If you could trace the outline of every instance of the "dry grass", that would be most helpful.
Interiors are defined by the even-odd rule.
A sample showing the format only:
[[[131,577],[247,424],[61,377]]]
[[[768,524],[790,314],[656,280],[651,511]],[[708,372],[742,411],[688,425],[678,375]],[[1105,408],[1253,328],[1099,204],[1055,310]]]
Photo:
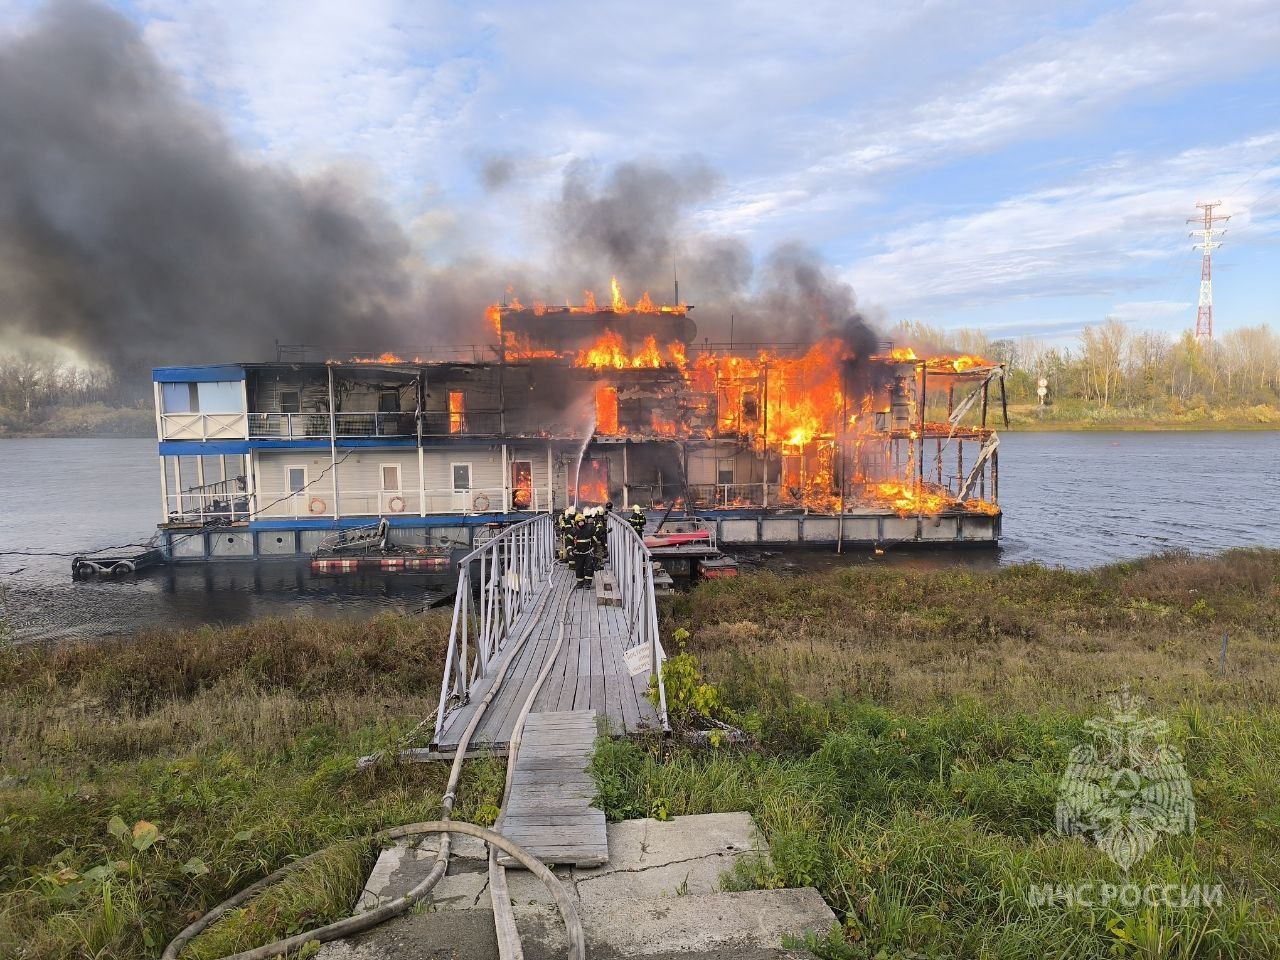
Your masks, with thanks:
[[[392,825],[435,817],[446,772],[440,766],[385,763],[357,771],[355,758],[393,745],[436,705],[448,620],[438,613],[420,617],[390,614],[357,623],[296,617],[233,627],[151,632],[132,639],[0,651],[0,957],[129,959],[157,955],[168,938],[197,914],[290,858]],[[342,868],[323,885],[296,880],[219,935],[267,939],[271,934],[349,911],[373,853],[359,843],[340,847],[331,864]],[[500,765],[479,761],[468,769],[459,815],[482,820],[501,791]],[[161,840],[141,851],[107,831],[112,817],[156,824]]]
[[[670,619],[695,631],[692,646],[712,679],[722,682],[745,702],[766,704],[794,696],[867,699],[916,711],[974,695],[1001,709],[1083,708],[1096,704],[1099,693],[1129,682],[1155,702],[1173,704],[1186,700],[1274,707],[1280,697],[1280,663],[1274,655],[1280,636],[1280,552],[1237,550],[1209,559],[1172,554],[1085,572],[1022,566],[991,572],[922,572],[860,567],[798,579],[765,574],[708,583],[672,603]],[[1217,675],[1223,633],[1229,636],[1226,676]]]

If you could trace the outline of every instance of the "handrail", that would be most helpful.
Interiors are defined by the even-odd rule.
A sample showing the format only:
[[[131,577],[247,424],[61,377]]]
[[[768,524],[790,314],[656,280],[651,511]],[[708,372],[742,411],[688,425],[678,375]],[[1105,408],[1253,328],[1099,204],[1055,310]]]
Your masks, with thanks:
[[[446,705],[455,698],[460,703],[468,702],[473,684],[484,675],[495,658],[505,647],[510,630],[527,604],[538,595],[540,585],[549,579],[554,562],[555,532],[550,514],[542,514],[505,528],[499,535],[470,551],[458,562],[458,582],[433,739],[438,739],[446,719]],[[479,587],[478,596],[472,596],[475,585]]]
[[[651,680],[656,678],[659,717],[664,731],[669,730],[667,706],[661,664],[665,656],[659,636],[653,577],[653,560],[651,552],[637,532],[622,518],[611,512],[608,516],[609,562],[616,580],[629,628],[628,651],[649,643],[649,667]]]

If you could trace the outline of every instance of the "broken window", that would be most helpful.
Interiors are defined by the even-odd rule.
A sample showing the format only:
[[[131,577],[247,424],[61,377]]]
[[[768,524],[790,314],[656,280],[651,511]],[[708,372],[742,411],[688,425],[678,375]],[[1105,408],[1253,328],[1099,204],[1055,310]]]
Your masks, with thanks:
[[[465,398],[462,391],[450,391],[448,395],[449,432],[453,434],[466,432]]]

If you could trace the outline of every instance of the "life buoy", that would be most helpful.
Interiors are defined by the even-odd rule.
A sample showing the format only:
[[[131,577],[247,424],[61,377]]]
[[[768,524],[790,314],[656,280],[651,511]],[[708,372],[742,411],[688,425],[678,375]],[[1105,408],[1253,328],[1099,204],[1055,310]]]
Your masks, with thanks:
[[[487,495],[482,493],[476,495],[473,499],[473,508],[478,511],[487,511],[490,507],[490,501]]]
[[[327,512],[327,505],[325,501],[318,497],[314,497],[309,501],[308,508],[309,512],[313,515],[318,515]]]
[[[406,504],[404,498],[398,494],[388,499],[388,511],[398,514],[404,512]]]

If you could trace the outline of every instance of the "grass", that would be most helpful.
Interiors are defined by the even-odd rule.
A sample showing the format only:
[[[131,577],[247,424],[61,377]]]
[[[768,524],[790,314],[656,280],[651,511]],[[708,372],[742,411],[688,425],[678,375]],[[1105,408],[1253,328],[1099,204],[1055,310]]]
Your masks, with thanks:
[[[836,910],[843,927],[814,949],[837,958],[1272,957],[1280,955],[1276,884],[1280,870],[1280,718],[1276,713],[1280,627],[1280,552],[1233,551],[1209,560],[1172,555],[1080,573],[1025,566],[994,572],[915,573],[886,568],[860,568],[793,580],[766,574],[706,584],[672,602],[667,621],[692,631],[686,645],[734,721],[757,738],[753,749],[603,743],[594,766],[603,805],[611,818],[749,810],[772,845],[773,860],[741,870],[732,882],[741,886],[815,885]],[[1196,835],[1165,839],[1126,876],[1089,844],[1053,833],[1058,786],[1071,746],[1085,741],[1088,717],[1109,712],[1101,698],[1127,682],[1148,699],[1147,711],[1168,721],[1193,783],[1199,819]],[[1032,886],[1088,882],[1223,885],[1222,904],[1189,908],[1033,905]],[[1226,675],[1216,673],[1223,631],[1230,636]]]
[[[8,647],[0,655],[0,958],[132,958],[157,956],[172,935],[213,905],[288,861],[338,841],[345,841],[311,867],[205,933],[184,956],[213,957],[348,913],[376,852],[358,839],[387,826],[437,818],[446,770],[439,764],[380,763],[357,771],[355,758],[394,744],[435,707],[447,620],[390,614],[357,623],[303,618],[264,621],[247,626],[154,632],[134,638],[41,648]],[[502,766],[484,760],[467,765],[457,815],[480,822],[501,796]],[[154,824],[157,840],[140,850],[132,837],[135,824]],[[111,823],[117,817],[131,830],[114,836]]]
[[[987,572],[861,567],[794,579],[765,574],[707,583],[664,608],[664,636],[686,629],[688,701],[719,712],[755,737],[751,748],[603,741],[594,765],[602,804],[611,818],[750,810],[772,846],[773,859],[744,865],[728,883],[744,887],[814,884],[838,913],[842,926],[815,949],[834,958],[1267,957],[1280,955],[1275,883],[1280,874],[1280,665],[1280,552],[1242,549],[1208,559],[1169,555],[1080,573],[1022,566]],[[363,838],[383,827],[436,817],[445,772],[440,765],[378,764],[358,771],[354,758],[393,744],[434,708],[448,617],[435,613],[346,623],[299,618],[220,628],[179,629],[93,643],[0,649],[0,957],[120,959],[157,956],[174,933],[217,902],[294,858],[328,847],[323,857],[199,937],[183,957],[213,958],[348,913],[376,851]],[[1069,749],[1125,681],[1150,700],[1148,711],[1168,721],[1193,781],[1200,825],[1194,836],[1167,838],[1130,872],[1136,881],[1223,884],[1221,905],[1191,909],[1032,906],[1032,885],[1124,879],[1092,846],[1052,832],[1057,788]],[[487,823],[503,787],[500,762],[469,762],[459,796],[458,817]],[[1229,636],[1226,671],[1217,674],[1223,633]]]
[[[29,413],[0,406],[0,438],[87,437],[110,438],[132,438],[155,437],[155,414],[149,405],[143,408],[110,406],[96,402],[72,406],[45,408]]]
[[[1170,405],[1124,405],[1103,407],[1100,403],[1078,400],[1068,400],[1041,408],[1038,403],[1009,403],[1010,430],[1109,431],[1181,430],[1197,431],[1248,430],[1280,430],[1280,409],[1268,404],[1244,405],[1221,407]]]

